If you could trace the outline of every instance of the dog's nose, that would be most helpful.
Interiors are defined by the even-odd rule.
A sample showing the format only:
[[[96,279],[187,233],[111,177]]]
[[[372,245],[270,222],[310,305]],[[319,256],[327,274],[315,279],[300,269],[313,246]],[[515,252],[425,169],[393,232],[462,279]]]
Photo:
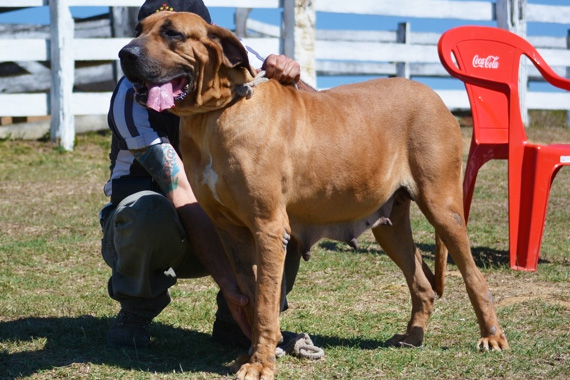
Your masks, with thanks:
[[[127,45],[120,50],[119,54],[119,58],[123,61],[129,61],[133,62],[137,60],[141,56],[142,50],[143,49],[139,46],[135,45]]]

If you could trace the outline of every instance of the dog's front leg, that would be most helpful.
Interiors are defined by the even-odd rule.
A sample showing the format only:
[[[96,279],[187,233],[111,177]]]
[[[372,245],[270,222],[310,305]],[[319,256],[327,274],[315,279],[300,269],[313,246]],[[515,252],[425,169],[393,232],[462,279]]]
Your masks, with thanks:
[[[273,380],[276,367],[276,361],[275,350],[281,337],[279,319],[281,288],[285,257],[285,250],[283,244],[284,229],[282,223],[275,222],[273,223],[266,223],[253,233],[256,244],[257,279],[256,284],[255,299],[252,345],[253,352],[249,361],[241,367],[237,374],[237,380],[254,379]]]

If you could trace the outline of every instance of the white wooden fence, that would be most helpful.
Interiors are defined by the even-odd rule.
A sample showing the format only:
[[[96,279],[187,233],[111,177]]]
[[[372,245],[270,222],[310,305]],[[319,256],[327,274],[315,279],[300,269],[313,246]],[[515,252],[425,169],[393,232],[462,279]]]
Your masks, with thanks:
[[[207,7],[278,8],[283,9],[283,28],[274,26],[250,19],[247,20],[247,30],[261,32],[261,38],[245,38],[245,43],[255,47],[261,53],[282,52],[298,60],[304,69],[303,78],[314,86],[317,75],[397,75],[409,77],[446,77],[447,74],[440,64],[435,46],[439,37],[438,33],[410,33],[410,23],[399,24],[395,30],[384,30],[380,27],[374,31],[339,31],[315,30],[316,12],[351,13],[423,18],[464,20],[466,24],[489,22],[525,35],[526,23],[539,22],[570,25],[570,6],[558,7],[528,3],[524,0],[470,1],[420,0],[205,0]],[[70,151],[75,137],[74,115],[99,115],[107,113],[111,93],[89,93],[73,92],[74,61],[116,60],[118,51],[130,40],[123,38],[73,38],[73,21],[69,10],[69,6],[120,6],[139,7],[143,0],[0,0],[0,7],[34,7],[50,5],[51,39],[28,39],[24,38],[0,39],[0,61],[51,61],[52,85],[51,94],[0,94],[0,116],[20,116],[51,115],[51,138]],[[529,39],[560,75],[569,76],[570,54],[566,37],[533,37]],[[529,91],[527,95],[528,109],[570,109],[570,94],[537,92]],[[450,109],[468,109],[469,105],[465,90],[436,89]],[[529,68],[528,75],[531,81],[540,76],[533,68]]]

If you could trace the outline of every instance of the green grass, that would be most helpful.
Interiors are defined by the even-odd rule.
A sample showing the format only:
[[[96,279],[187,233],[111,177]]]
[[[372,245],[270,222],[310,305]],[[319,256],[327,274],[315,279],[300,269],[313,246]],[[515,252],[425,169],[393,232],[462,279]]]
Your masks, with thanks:
[[[278,379],[399,379],[422,378],[455,379],[570,379],[570,237],[567,227],[570,216],[570,169],[563,168],[553,184],[538,273],[512,272],[508,267],[508,247],[505,161],[492,161],[481,169],[472,206],[469,229],[474,257],[484,274],[495,297],[499,318],[512,346],[509,352],[477,352],[478,326],[456,266],[450,265],[444,297],[437,302],[422,349],[393,349],[383,343],[395,333],[404,332],[410,311],[409,294],[401,273],[366,232],[359,240],[361,248],[356,252],[341,244],[325,240],[314,247],[311,260],[302,264],[296,285],[289,297],[290,309],[281,316],[283,329],[309,333],[315,343],[325,349],[326,357],[316,362],[286,356],[278,362]],[[241,352],[216,345],[209,340],[214,316],[216,287],[210,279],[182,280],[172,289],[173,302],[153,323],[153,348],[143,351],[112,349],[105,345],[105,334],[119,308],[105,293],[110,270],[100,257],[100,232],[97,213],[106,200],[101,191],[108,174],[109,135],[94,134],[79,136],[74,152],[63,153],[47,142],[0,141],[0,379],[231,379],[230,365]],[[427,262],[433,267],[433,230],[414,206],[412,215],[415,238]],[[528,131],[531,139],[547,142],[570,141],[570,129],[533,127]],[[463,128],[466,151],[471,130]]]

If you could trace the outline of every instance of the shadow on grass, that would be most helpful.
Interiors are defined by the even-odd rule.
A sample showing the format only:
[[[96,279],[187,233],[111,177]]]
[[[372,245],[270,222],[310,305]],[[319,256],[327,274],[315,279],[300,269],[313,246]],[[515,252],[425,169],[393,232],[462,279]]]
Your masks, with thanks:
[[[365,253],[381,255],[385,255],[385,252],[379,248],[378,244],[374,243],[372,244],[360,245],[357,251],[346,243],[330,240],[325,240],[318,241],[317,245],[319,248],[335,252],[359,253],[363,254]]]
[[[150,349],[142,350],[110,348],[105,343],[106,333],[113,320],[108,318],[101,319],[90,316],[81,316],[73,318],[24,318],[7,322],[0,322],[0,343],[5,347],[16,345],[18,352],[8,353],[6,347],[0,354],[0,379],[9,380],[31,376],[37,373],[54,369],[68,367],[74,364],[96,364],[152,373],[176,373],[209,372],[224,375],[230,375],[229,364],[244,352],[239,349],[229,349],[210,341],[210,335],[158,323],[153,324],[152,333],[155,338]],[[311,337],[317,345],[324,348],[338,346],[355,347],[367,350],[387,347],[383,341],[362,338],[348,339],[329,336],[315,335]]]
[[[310,334],[311,339],[315,345],[324,349],[326,355],[327,348],[338,347],[348,347],[357,348],[363,350],[374,350],[380,348],[386,348],[390,347],[387,343],[380,340],[371,339],[355,338],[341,338],[333,336],[326,336],[315,334],[316,335]]]
[[[505,268],[509,268],[509,251],[495,249],[487,247],[472,247],[471,249],[474,260],[476,264],[479,268],[494,269]],[[373,244],[366,247],[361,247],[356,251],[345,243],[328,240],[323,240],[317,244],[320,248],[335,252],[360,253],[367,253],[372,254],[385,255],[385,252],[379,248],[377,244]],[[423,259],[429,262],[434,260],[435,244],[420,244],[416,245],[423,253]],[[539,257],[539,263],[550,263],[550,262]],[[448,255],[448,263],[453,264],[453,259]]]
[[[472,247],[471,250],[473,258],[477,266],[481,268],[492,268],[496,269],[501,268],[508,267],[509,263],[509,251],[498,250],[487,247]],[[427,252],[423,259],[433,261],[434,257],[435,245],[431,244],[418,244],[418,248],[423,252]],[[450,255],[448,255],[448,263],[454,264],[454,262]]]
[[[509,251],[495,249],[487,247],[472,247],[471,250],[474,261],[479,268],[492,269],[509,268],[510,262]],[[433,260],[433,253],[435,249],[435,246],[431,244],[419,244],[418,247],[421,251],[429,253],[423,256],[425,260]],[[550,261],[539,258],[539,263],[550,263]],[[454,262],[450,255],[447,262],[453,264]]]
[[[24,318],[7,322],[0,322],[0,344],[4,347],[0,354],[0,379],[12,379],[30,376],[41,371],[77,364],[100,364],[127,369],[146,371],[151,373],[196,372],[204,371],[225,375],[230,373],[228,365],[242,353],[239,349],[229,349],[210,341],[211,335],[154,322],[151,331],[156,338],[149,349],[143,350],[110,348],[105,344],[106,334],[113,320],[108,318],[101,319],[90,316],[81,316],[73,318]],[[14,353],[8,353],[7,349],[11,344],[16,346]]]

